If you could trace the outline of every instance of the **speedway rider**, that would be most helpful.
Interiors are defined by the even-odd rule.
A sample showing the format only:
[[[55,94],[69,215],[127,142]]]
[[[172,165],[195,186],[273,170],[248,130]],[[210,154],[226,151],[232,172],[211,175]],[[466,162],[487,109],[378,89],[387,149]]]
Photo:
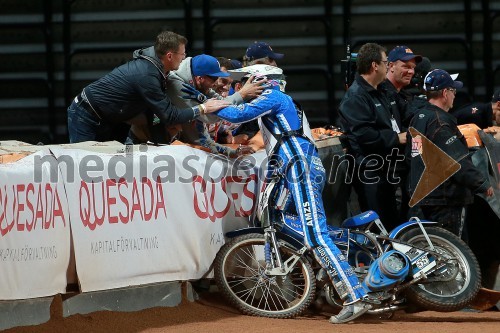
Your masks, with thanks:
[[[234,123],[246,122],[259,118],[259,124],[264,140],[269,158],[267,177],[277,171],[283,175],[284,187],[291,192],[291,206],[286,208],[296,210],[302,223],[306,246],[310,248],[318,261],[328,273],[338,293],[344,301],[344,307],[339,314],[331,317],[329,322],[336,323],[343,323],[354,319],[366,312],[370,307],[361,300],[366,296],[366,292],[359,282],[357,277],[345,257],[333,242],[328,233],[326,219],[322,201],[322,194],[325,178],[325,171],[312,138],[310,129],[305,115],[292,98],[284,93],[285,82],[282,69],[272,66],[262,64],[245,67],[232,72],[246,73],[245,78],[255,74],[255,81],[267,77],[266,90],[258,97],[248,103],[226,107],[214,113],[221,118]]]

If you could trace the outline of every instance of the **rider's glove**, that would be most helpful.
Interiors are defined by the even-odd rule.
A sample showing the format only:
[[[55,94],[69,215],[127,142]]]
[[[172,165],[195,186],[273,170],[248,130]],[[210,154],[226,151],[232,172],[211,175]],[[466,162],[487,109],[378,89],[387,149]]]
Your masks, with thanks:
[[[181,97],[184,99],[192,99],[197,101],[200,103],[204,103],[207,99],[207,97],[189,84],[183,83],[183,88],[180,90],[186,94]]]

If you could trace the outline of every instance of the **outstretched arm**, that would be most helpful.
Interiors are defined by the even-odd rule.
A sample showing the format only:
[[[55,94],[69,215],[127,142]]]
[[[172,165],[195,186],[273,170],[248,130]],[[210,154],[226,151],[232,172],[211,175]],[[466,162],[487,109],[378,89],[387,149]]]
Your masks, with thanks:
[[[275,91],[269,90],[269,93],[265,93],[248,103],[241,104],[237,106],[233,105],[224,108],[214,113],[221,118],[229,121],[233,123],[240,123],[249,121],[270,113],[274,111],[279,104],[277,100],[272,97],[274,92]]]

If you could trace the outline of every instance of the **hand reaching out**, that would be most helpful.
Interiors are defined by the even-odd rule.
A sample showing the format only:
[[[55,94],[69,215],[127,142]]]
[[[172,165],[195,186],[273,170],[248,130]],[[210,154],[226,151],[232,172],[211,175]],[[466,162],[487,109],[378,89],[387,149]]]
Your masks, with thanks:
[[[244,100],[250,100],[255,98],[259,96],[264,91],[265,87],[264,84],[268,82],[267,78],[258,82],[253,82],[255,77],[253,74],[247,81],[245,84],[238,92]]]
[[[206,110],[205,109],[205,113],[211,113],[219,110],[232,104],[227,101],[224,100],[210,99],[203,103],[203,104]]]

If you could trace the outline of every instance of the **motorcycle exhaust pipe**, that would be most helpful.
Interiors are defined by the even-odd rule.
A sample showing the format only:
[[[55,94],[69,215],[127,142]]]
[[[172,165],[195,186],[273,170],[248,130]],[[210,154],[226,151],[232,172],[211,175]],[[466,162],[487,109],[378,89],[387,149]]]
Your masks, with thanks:
[[[385,307],[381,308],[373,309],[367,311],[368,314],[379,314],[388,312],[392,312],[405,308],[405,306],[392,305]]]

